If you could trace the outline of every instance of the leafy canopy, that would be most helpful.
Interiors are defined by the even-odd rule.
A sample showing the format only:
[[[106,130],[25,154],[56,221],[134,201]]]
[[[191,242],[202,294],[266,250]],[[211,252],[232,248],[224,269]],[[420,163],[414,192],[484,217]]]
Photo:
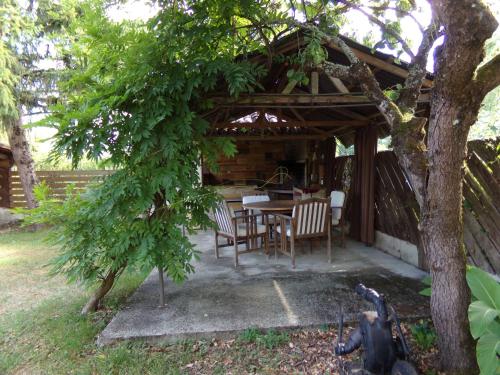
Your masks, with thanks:
[[[235,61],[235,57],[246,53],[256,47],[256,43],[235,43],[235,39],[250,39],[251,35],[238,19],[240,12],[257,15],[268,11],[264,4],[212,1],[193,1],[188,8],[165,4],[156,17],[146,22],[132,21],[114,22],[108,19],[104,4],[89,2],[83,5],[82,18],[71,27],[78,40],[64,53],[71,58],[72,72],[68,80],[60,85],[63,99],[45,123],[56,128],[54,156],[68,155],[76,167],[83,157],[97,161],[104,160],[117,171],[81,195],[69,193],[64,203],[52,200],[45,186],[36,189],[41,206],[31,212],[29,221],[56,224],[52,238],[62,246],[62,253],[54,262],[54,271],[64,273],[72,280],[97,281],[110,271],[118,271],[127,266],[162,267],[174,281],[182,281],[193,269],[189,262],[196,255],[193,246],[183,234],[183,227],[188,233],[212,225],[207,213],[218,198],[214,191],[201,185],[198,171],[201,158],[210,167],[215,168],[215,161],[221,152],[229,156],[236,151],[230,140],[204,138],[209,125],[200,115],[213,107],[206,93],[221,88],[236,96],[243,92],[252,92],[264,70],[243,59]]]

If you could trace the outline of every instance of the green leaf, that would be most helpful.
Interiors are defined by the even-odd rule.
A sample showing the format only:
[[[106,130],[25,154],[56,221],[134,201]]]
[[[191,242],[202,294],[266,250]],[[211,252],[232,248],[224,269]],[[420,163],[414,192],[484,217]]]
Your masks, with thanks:
[[[474,338],[477,338],[483,335],[486,331],[491,322],[498,316],[500,315],[500,310],[494,309],[487,305],[484,301],[479,300],[473,302],[469,307],[469,317],[471,332]]]
[[[422,290],[418,293],[421,295],[429,297],[431,296],[431,288],[426,288]]]
[[[493,279],[489,274],[475,267],[470,267],[467,273],[467,281],[473,295],[477,299],[484,302],[488,306],[496,310],[500,310],[500,284]]]
[[[424,285],[431,286],[432,279],[430,275],[426,275],[428,276],[424,277],[421,281]]]
[[[480,338],[476,347],[476,353],[481,375],[496,375],[500,374],[500,363],[499,359],[500,351],[500,323],[494,322],[492,326],[488,329],[487,333]]]

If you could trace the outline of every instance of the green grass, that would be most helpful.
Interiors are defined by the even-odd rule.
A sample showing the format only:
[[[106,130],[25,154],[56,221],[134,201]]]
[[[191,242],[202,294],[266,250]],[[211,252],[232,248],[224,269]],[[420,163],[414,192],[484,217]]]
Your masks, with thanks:
[[[289,333],[283,332],[278,332],[274,330],[268,330],[267,332],[263,333],[259,330],[255,328],[250,328],[243,331],[239,336],[239,340],[244,343],[256,343],[258,346],[267,348],[268,349],[273,349],[286,343],[290,341]]]
[[[86,317],[81,316],[79,312],[87,297],[86,291],[76,285],[66,285],[62,278],[48,278],[47,268],[43,266],[55,253],[56,249],[47,246],[43,242],[44,233],[20,233],[1,234],[0,255],[0,296],[4,312],[0,318],[0,374],[19,373],[38,374],[64,374],[68,373],[85,374],[135,374],[146,373],[153,374],[180,373],[180,367],[194,358],[190,350],[152,351],[150,347],[140,343],[126,343],[111,347],[99,348],[95,345],[96,336],[102,330],[124,300],[144,280],[145,274],[125,273],[106,299],[106,309]],[[20,300],[26,302],[21,304],[13,300]],[[34,299],[32,295],[40,296]]]
[[[105,308],[84,318],[79,313],[89,293],[76,284],[68,285],[62,277],[49,278],[46,264],[57,253],[57,249],[46,245],[43,240],[46,232],[14,232],[0,235],[0,374],[174,374],[204,372],[225,374],[230,369],[235,373],[251,372],[265,369],[265,373],[276,373],[277,360],[275,351],[279,346],[287,348],[288,334],[271,331],[265,334],[249,331],[247,340],[237,340],[231,345],[221,345],[208,341],[185,341],[174,345],[154,346],[139,342],[129,342],[103,348],[95,346],[96,338],[125,300],[145,278],[145,273],[124,273],[105,300]],[[193,364],[197,364],[197,370],[192,369]]]

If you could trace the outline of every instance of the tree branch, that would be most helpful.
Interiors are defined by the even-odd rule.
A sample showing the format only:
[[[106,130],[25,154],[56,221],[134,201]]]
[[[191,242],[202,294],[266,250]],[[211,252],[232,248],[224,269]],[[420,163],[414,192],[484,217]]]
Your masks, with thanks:
[[[399,34],[388,28],[385,23],[380,20],[376,17],[366,11],[360,6],[349,1],[343,0],[338,1],[352,8],[353,9],[357,10],[367,17],[370,21],[378,26],[383,32],[388,34],[395,38],[401,45],[403,50],[409,55],[412,60],[415,56],[414,53],[404,39]]]
[[[345,65],[340,64],[332,63],[328,61],[324,61],[321,67],[318,67],[321,69],[327,74],[332,76],[333,77],[337,78],[351,81],[352,77],[350,67]]]
[[[474,87],[476,91],[480,92],[483,97],[496,87],[500,85],[500,54],[498,54],[485,64],[477,70],[476,76],[474,80]]]
[[[414,15],[407,11],[405,11],[396,7],[386,6],[365,6],[371,9],[376,11],[387,10],[392,10],[403,15],[405,17],[410,17],[415,23],[419,28],[422,33],[424,33],[424,28]]]
[[[404,110],[414,112],[422,85],[423,80],[427,74],[426,67],[429,53],[435,41],[442,34],[438,32],[439,24],[433,17],[429,26],[429,27],[425,30],[417,53],[409,65],[408,69],[409,73],[405,81],[399,97],[397,101],[398,106]]]

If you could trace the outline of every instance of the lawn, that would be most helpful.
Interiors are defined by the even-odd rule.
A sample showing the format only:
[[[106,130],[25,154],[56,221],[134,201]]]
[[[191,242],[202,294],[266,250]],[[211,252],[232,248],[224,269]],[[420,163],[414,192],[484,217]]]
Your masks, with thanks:
[[[141,283],[146,274],[130,273],[124,274],[105,301],[107,308],[83,318],[79,312],[88,294],[78,284],[67,285],[62,277],[51,278],[45,265],[58,250],[43,243],[44,232],[13,232],[0,234],[0,374],[127,374],[234,373],[338,373],[339,361],[332,355],[332,344],[336,341],[335,328],[327,327],[317,330],[282,333],[274,332],[262,333],[250,328],[234,340],[184,341],[175,345],[155,346],[139,342],[121,344],[110,347],[100,348],[95,345],[95,338],[109,321],[128,295]],[[417,358],[422,371],[428,367],[428,351]]]

